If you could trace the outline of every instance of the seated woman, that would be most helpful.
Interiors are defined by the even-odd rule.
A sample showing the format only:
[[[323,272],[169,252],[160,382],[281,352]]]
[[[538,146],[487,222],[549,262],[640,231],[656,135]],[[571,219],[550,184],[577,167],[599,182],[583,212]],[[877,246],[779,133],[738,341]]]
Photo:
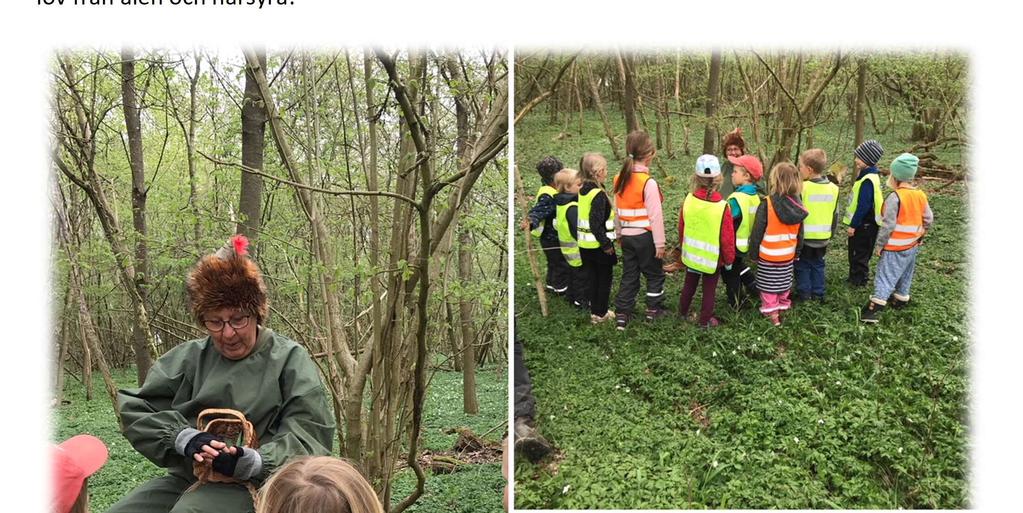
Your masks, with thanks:
[[[247,239],[237,236],[215,254],[204,256],[188,276],[187,287],[193,316],[209,332],[207,337],[180,344],[156,360],[141,388],[119,390],[118,401],[124,435],[136,450],[157,465],[168,469],[168,475],[144,483],[109,509],[108,513],[131,513],[195,512],[238,513],[254,511],[250,484],[258,487],[288,458],[298,455],[330,455],[335,428],[316,366],[305,348],[263,326],[268,314],[266,290],[259,267],[246,256]],[[199,413],[210,408],[224,408],[240,411],[254,428],[255,439],[249,447],[233,446],[213,434],[196,429]],[[203,482],[197,485],[193,464],[211,462],[213,471],[232,482]]]

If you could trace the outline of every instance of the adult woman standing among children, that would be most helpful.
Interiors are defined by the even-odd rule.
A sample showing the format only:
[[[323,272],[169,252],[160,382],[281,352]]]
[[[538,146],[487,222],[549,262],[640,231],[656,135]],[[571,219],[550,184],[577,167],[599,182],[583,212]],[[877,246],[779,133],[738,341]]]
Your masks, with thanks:
[[[733,160],[746,155],[745,148],[745,142],[742,136],[742,132],[741,128],[737,127],[732,131],[727,133],[723,139],[722,146],[724,154],[724,160],[722,163],[722,175],[728,177],[733,171]],[[724,179],[720,188],[720,192],[722,196],[728,198],[734,192],[735,188],[734,184],[728,179]],[[756,186],[756,182],[754,182],[754,187]]]
[[[909,303],[911,287],[921,240],[933,221],[933,216],[926,194],[915,187],[913,181],[919,165],[918,157],[904,152],[891,163],[891,173],[886,184],[893,190],[884,201],[882,223],[873,253],[880,257],[875,278],[875,290],[868,303],[861,311],[861,321],[868,323],[877,323],[880,312],[887,306],[899,309]]]
[[[793,263],[799,257],[803,236],[802,222],[809,215],[800,200],[802,182],[798,170],[791,163],[784,162],[774,165],[770,173],[770,194],[757,212],[751,238],[750,250],[758,254],[757,283],[761,298],[760,310],[776,326],[781,325],[780,312],[789,309],[791,305],[789,296],[793,278]]]
[[[735,256],[735,240],[731,213],[727,203],[716,190],[722,181],[719,161],[714,155],[702,155],[697,159],[693,181],[693,191],[684,198],[679,217],[678,231],[682,252],[681,259],[686,268],[684,283],[679,305],[679,315],[684,319],[687,315],[699,281],[703,280],[703,299],[698,322],[700,327],[710,328],[718,326],[721,322],[713,315],[715,300],[715,289],[718,281],[720,268],[731,269]]]
[[[585,279],[588,285],[588,298],[591,316],[591,323],[595,324],[614,319],[616,313],[608,308],[613,275],[613,268],[617,263],[617,257],[613,243],[616,237],[614,229],[614,212],[603,185],[607,177],[607,162],[601,154],[589,152],[583,155],[580,161],[580,171],[583,184],[578,196],[578,242],[583,263]]]
[[[663,197],[657,184],[649,174],[649,167],[656,153],[655,147],[647,132],[635,131],[628,134],[626,141],[627,156],[620,173],[615,176],[613,187],[617,219],[616,232],[621,245],[623,269],[619,291],[615,301],[617,330],[624,330],[630,321],[640,287],[640,274],[646,278],[646,320],[656,320],[668,313],[663,307],[663,298],[665,275],[662,264],[665,242],[662,206]]]

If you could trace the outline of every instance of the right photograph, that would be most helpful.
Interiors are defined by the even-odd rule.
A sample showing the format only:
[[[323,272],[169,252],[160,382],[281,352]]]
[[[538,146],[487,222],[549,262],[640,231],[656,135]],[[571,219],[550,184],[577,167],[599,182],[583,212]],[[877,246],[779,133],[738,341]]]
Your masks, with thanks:
[[[950,51],[882,51],[660,48],[589,51],[518,49],[515,56],[514,363],[515,509],[968,509],[970,301],[970,63],[965,53]]]

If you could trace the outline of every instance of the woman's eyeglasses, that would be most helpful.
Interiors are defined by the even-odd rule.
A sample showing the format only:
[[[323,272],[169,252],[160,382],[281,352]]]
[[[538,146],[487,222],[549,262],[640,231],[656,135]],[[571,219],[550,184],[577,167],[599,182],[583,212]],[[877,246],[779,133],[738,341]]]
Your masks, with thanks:
[[[238,330],[245,328],[249,323],[251,316],[249,315],[233,317],[227,321],[219,319],[204,319],[203,323],[206,329],[212,332],[219,332],[223,330],[226,325],[230,325],[233,329]]]

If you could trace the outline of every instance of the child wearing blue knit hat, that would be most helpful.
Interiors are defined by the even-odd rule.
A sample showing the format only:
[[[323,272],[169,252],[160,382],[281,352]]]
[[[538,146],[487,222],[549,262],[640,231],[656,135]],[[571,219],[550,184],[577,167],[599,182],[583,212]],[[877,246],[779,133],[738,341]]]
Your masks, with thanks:
[[[880,177],[876,166],[885,151],[877,140],[866,140],[854,150],[856,168],[858,175],[852,189],[845,215],[841,221],[847,226],[849,261],[849,273],[848,282],[855,286],[866,286],[869,278],[869,263],[878,232],[881,214],[881,201]]]
[[[861,322],[876,323],[882,310],[887,306],[897,309],[906,306],[910,299],[910,290],[921,240],[933,221],[933,215],[926,194],[914,185],[914,180],[919,164],[919,158],[909,153],[902,153],[891,163],[891,174],[886,184],[893,190],[884,201],[882,221],[873,253],[880,257],[875,278],[875,290],[861,312]]]

